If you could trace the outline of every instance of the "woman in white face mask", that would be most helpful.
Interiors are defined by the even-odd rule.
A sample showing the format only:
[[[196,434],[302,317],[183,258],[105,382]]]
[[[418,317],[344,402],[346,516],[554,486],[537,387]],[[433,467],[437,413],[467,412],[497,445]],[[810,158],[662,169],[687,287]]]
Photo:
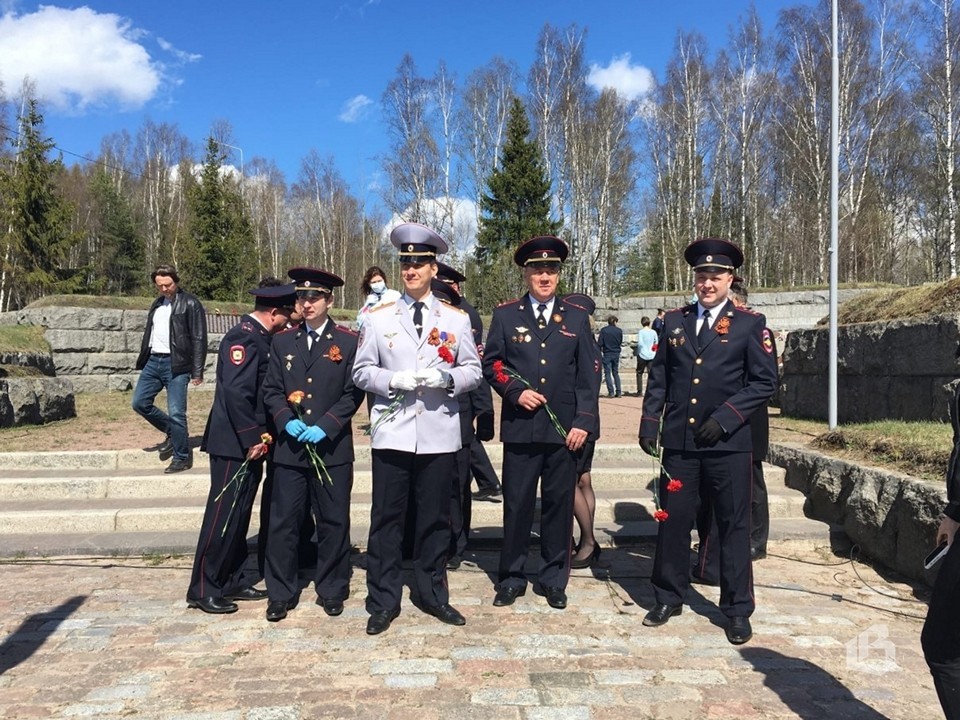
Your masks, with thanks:
[[[359,310],[356,321],[356,328],[358,332],[362,326],[368,312],[378,305],[398,300],[401,296],[400,292],[388,288],[385,281],[385,274],[382,269],[376,266],[372,266],[367,270],[361,283],[361,289],[366,295],[365,303]]]

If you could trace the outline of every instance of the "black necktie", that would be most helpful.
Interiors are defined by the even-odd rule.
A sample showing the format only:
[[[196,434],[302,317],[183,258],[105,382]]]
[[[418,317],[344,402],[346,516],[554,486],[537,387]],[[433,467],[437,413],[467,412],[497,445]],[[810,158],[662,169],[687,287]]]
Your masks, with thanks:
[[[317,332],[311,329],[308,334],[310,339],[310,350],[312,353],[314,346],[319,342],[319,336]]]
[[[702,348],[706,344],[707,333],[710,328],[709,320],[710,314],[710,310],[705,310],[702,316],[702,323],[697,335],[698,348]]]
[[[547,308],[546,304],[540,303],[537,308],[538,312],[537,317],[538,327],[541,329],[545,328],[547,323],[545,316],[545,312]]]
[[[424,306],[424,303],[418,301],[413,303],[414,312],[413,315],[413,320],[418,336],[422,336],[422,329],[423,325],[422,310]]]

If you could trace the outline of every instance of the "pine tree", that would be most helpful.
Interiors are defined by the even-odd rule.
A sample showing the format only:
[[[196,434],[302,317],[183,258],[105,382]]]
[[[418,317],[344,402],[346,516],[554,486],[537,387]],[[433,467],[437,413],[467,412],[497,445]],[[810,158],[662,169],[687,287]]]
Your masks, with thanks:
[[[224,156],[219,143],[211,136],[207,143],[206,157],[200,174],[200,181],[189,189],[188,200],[191,214],[190,229],[191,247],[181,263],[182,274],[190,279],[190,290],[202,298],[238,301],[245,299],[246,290],[256,285],[257,256],[252,230],[239,194],[222,174]]]
[[[54,145],[53,141],[42,136],[43,119],[36,100],[32,98],[27,101],[25,114],[20,120],[19,151],[16,156],[6,158],[0,176],[0,187],[5,198],[5,265],[7,286],[16,304],[23,305],[48,294],[74,292],[80,287],[82,275],[66,267],[69,250],[79,239],[78,234],[70,230],[71,207],[57,187],[57,179],[65,171],[61,159],[50,161],[46,157]]]
[[[513,98],[505,140],[498,169],[493,171],[487,181],[488,190],[480,199],[481,216],[475,253],[477,264],[477,304],[484,310],[488,310],[511,295],[511,286],[517,285],[518,277],[511,267],[513,253],[518,244],[536,235],[554,235],[560,230],[560,223],[550,219],[550,182],[534,142],[529,140],[530,126],[523,106],[519,98]]]
[[[92,177],[91,188],[96,210],[99,256],[92,261],[96,268],[96,276],[102,292],[113,294],[134,294],[148,276],[145,266],[145,241],[139,234],[129,202],[118,190],[105,169],[99,166]]]

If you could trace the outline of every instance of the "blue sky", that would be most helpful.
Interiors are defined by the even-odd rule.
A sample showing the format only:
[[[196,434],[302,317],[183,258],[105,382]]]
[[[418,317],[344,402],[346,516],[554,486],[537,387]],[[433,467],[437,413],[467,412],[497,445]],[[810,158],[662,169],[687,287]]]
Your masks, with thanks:
[[[585,59],[612,83],[641,83],[662,75],[679,28],[705,34],[713,51],[725,44],[729,30],[750,6],[750,0],[488,0],[481,2],[394,0],[295,1],[274,4],[261,1],[96,0],[83,4],[0,1],[0,75],[9,96],[15,94],[25,73],[35,80],[43,102],[47,132],[61,149],[96,156],[102,136],[125,128],[133,135],[145,118],[174,124],[199,147],[217,119],[229,120],[246,164],[256,155],[275,160],[290,184],[296,180],[301,160],[313,148],[322,156],[334,156],[338,169],[358,195],[378,172],[377,155],[387,150],[384,127],[380,114],[380,98],[405,53],[411,53],[421,75],[431,76],[442,58],[459,81],[497,55],[515,61],[524,77],[534,58],[536,38],[546,21],[560,28],[574,22],[588,29]],[[813,0],[756,0],[765,28],[771,28],[780,9]]]

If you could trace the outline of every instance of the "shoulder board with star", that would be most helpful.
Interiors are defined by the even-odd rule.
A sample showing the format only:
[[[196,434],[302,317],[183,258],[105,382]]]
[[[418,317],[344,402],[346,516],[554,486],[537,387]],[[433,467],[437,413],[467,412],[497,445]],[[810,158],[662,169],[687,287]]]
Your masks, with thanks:
[[[510,305],[515,304],[520,302],[520,298],[516,298],[511,300],[505,301],[501,303],[497,306],[498,308],[505,307]]]
[[[441,301],[446,309],[463,315],[467,314],[465,310],[454,306],[444,301]]]
[[[345,326],[334,323],[334,329],[347,335],[354,336],[358,336],[359,333]]]
[[[370,313],[374,313],[393,306],[396,304],[396,301],[392,301],[390,302],[381,304],[369,311]]]
[[[665,315],[679,312],[684,311],[688,311],[693,306],[688,305],[686,306],[682,306],[677,308],[673,308],[665,311]]]
[[[293,331],[298,329],[298,326],[292,326],[294,327],[289,327],[282,330],[275,334],[278,335],[276,336],[287,334]]]
[[[762,315],[758,312],[750,308],[742,307],[734,307],[735,311],[755,316]]]

